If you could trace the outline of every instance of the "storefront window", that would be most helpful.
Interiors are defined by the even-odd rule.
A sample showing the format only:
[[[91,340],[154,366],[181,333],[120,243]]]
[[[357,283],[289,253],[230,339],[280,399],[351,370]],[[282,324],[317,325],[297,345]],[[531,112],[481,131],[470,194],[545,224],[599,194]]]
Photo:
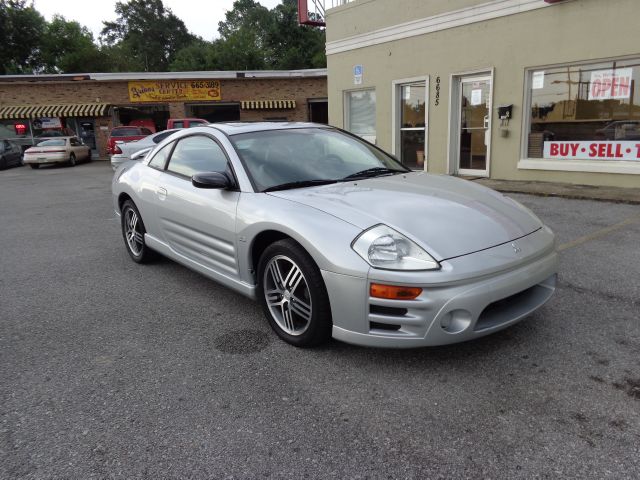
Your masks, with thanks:
[[[31,139],[30,122],[28,119],[2,119],[0,122],[0,140],[11,140],[21,145],[31,145],[32,143]]]
[[[347,92],[345,101],[346,103],[346,129],[351,132],[373,143],[376,141],[376,99],[375,90],[366,90]]]
[[[640,59],[620,61],[613,61],[534,70],[528,71],[530,108],[527,154],[528,158],[541,158],[563,160],[625,160],[640,161],[640,149],[636,147],[640,138],[640,97],[635,90],[636,83],[640,78]]]
[[[426,111],[425,98],[426,88],[424,82],[399,85],[397,90],[400,122],[399,133],[399,147],[400,159],[405,166],[415,169],[424,169],[425,151],[425,125]]]

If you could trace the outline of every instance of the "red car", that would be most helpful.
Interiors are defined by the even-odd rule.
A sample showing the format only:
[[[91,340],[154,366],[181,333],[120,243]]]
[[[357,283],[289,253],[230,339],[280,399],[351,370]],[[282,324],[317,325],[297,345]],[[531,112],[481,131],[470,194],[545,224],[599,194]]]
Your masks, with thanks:
[[[153,133],[148,128],[135,126],[120,126],[112,129],[108,140],[107,152],[112,155],[116,153],[122,153],[117,151],[116,141],[121,142],[128,142],[141,139]]]

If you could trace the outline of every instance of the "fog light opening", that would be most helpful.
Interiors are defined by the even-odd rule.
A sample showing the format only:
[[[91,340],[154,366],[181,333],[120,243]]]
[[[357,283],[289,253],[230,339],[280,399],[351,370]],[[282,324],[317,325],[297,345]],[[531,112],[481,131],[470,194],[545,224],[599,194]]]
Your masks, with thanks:
[[[448,333],[455,334],[462,332],[470,326],[472,318],[471,313],[465,310],[458,309],[447,313],[441,318],[440,323],[442,329]]]

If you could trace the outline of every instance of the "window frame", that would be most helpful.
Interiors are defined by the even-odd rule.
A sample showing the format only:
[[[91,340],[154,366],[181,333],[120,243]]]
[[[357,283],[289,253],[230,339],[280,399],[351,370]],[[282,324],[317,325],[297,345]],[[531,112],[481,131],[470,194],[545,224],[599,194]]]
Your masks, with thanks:
[[[214,136],[200,132],[193,132],[171,141],[173,145],[163,168],[162,172],[187,181],[191,183],[191,177],[173,171],[167,170],[175,150],[179,142],[192,137],[205,137],[214,141],[221,150],[225,157],[228,169],[231,175],[232,186],[227,190],[235,191],[239,191],[239,182],[228,153],[219,140]],[[148,160],[150,164],[152,159]]]
[[[377,119],[378,107],[378,96],[376,87],[367,87],[363,88],[349,89],[343,91],[343,120],[344,130],[345,130],[372,144],[377,145],[378,141],[378,123]],[[367,137],[372,137],[369,135],[363,136],[350,130],[350,103],[348,100],[350,94],[358,92],[363,92],[365,91],[372,91],[375,95],[374,125],[374,140],[372,143]]]
[[[428,166],[428,155],[429,145],[428,132],[429,124],[430,82],[430,75],[392,80],[392,101],[391,130],[392,134],[391,143],[391,153],[404,165],[402,158],[397,152],[401,151],[401,133],[402,129],[401,122],[401,90],[403,86],[424,82],[425,92],[425,106],[424,131],[425,138],[424,143],[424,163],[423,170],[427,172]],[[416,131],[421,130],[418,128],[407,129]],[[417,169],[413,171],[421,171]]]
[[[523,92],[520,147],[520,158],[517,164],[518,170],[541,170],[590,173],[640,174],[640,161],[618,160],[598,160],[578,159],[559,160],[544,158],[528,158],[528,140],[531,126],[532,90],[532,76],[535,71],[566,67],[587,66],[601,63],[610,62],[636,60],[640,63],[640,56],[636,55],[616,56],[594,59],[585,59],[576,61],[532,66],[526,67],[524,71]]]

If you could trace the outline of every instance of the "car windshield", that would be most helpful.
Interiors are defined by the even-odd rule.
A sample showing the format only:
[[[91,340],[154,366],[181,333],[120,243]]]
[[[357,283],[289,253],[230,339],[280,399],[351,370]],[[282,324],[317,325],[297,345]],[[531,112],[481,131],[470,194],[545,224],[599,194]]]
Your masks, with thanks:
[[[66,140],[46,140],[38,143],[37,145],[42,147],[47,146],[65,146],[66,142]]]
[[[232,135],[231,139],[258,191],[294,188],[383,175],[390,175],[409,171],[396,160],[375,147],[357,138],[337,130],[325,128],[302,128],[298,129],[271,130]]]

